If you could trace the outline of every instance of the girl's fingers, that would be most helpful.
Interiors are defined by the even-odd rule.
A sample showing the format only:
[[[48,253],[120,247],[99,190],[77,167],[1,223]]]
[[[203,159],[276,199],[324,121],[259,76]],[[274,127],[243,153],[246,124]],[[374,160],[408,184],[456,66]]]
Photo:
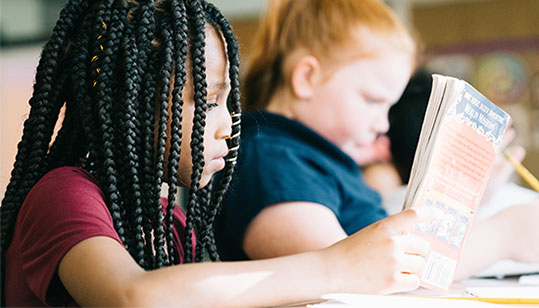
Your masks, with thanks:
[[[426,259],[422,256],[406,254],[399,255],[399,264],[400,266],[398,270],[399,272],[404,273],[414,274],[420,277],[423,273],[426,267]]]
[[[392,237],[393,241],[394,241],[396,250],[402,252],[406,254],[415,255],[426,257],[430,252],[430,243],[426,240],[419,236],[413,234],[405,233],[401,235],[396,235]]]
[[[433,207],[425,206],[421,206],[421,207],[409,209],[389,217],[387,222],[391,225],[392,229],[396,231],[396,234],[400,234],[404,231],[414,230],[413,229],[417,223],[433,220],[440,220],[443,216],[443,212],[439,209]]]
[[[399,292],[411,291],[419,287],[420,283],[420,277],[414,274],[402,273],[398,273],[396,274],[395,275],[395,283],[396,291]]]

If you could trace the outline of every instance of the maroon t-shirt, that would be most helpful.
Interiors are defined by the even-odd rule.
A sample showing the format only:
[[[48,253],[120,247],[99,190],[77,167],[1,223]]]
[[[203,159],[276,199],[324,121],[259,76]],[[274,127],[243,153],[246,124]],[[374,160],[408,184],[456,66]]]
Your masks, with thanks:
[[[72,167],[61,167],[48,172],[31,190],[25,200],[18,215],[12,241],[5,255],[6,266],[5,297],[7,306],[78,306],[62,285],[57,273],[59,263],[68,250],[80,242],[91,237],[102,236],[110,237],[122,244],[113,224],[111,215],[104,201],[103,193],[97,184],[97,180],[83,169]],[[185,227],[185,214],[176,206],[174,213],[174,241],[180,256],[180,262],[183,262],[183,250],[180,243]],[[166,207],[166,199],[162,199],[162,203]]]

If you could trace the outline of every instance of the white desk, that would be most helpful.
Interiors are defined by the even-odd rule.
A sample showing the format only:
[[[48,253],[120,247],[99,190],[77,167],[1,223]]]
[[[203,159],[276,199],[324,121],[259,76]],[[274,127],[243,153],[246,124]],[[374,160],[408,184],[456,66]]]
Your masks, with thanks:
[[[513,277],[502,279],[476,278],[468,279],[458,282],[453,283],[448,294],[442,294],[423,288],[408,292],[367,299],[367,301],[360,305],[333,302],[329,302],[320,299],[291,304],[277,307],[287,307],[289,308],[296,307],[331,308],[362,307],[360,308],[371,307],[385,307],[386,302],[394,300],[396,296],[419,297],[430,297],[418,299],[418,303],[404,303],[398,307],[433,307],[433,303],[437,307],[453,307],[452,303],[457,307],[494,307],[498,306],[503,307],[516,307],[520,308],[539,307],[539,305],[505,304],[493,304],[477,301],[472,301],[452,300],[449,304],[442,299],[437,299],[431,298],[436,296],[449,297],[471,297],[466,292],[466,288],[473,287],[530,287],[518,283],[518,278]],[[536,296],[539,298],[539,294]]]

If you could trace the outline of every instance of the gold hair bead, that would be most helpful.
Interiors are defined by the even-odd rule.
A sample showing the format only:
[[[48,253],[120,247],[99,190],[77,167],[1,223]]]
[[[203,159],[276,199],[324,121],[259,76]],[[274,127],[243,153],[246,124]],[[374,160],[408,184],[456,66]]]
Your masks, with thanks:
[[[237,157],[232,157],[234,158],[230,158],[226,159],[226,162],[230,162],[235,163],[237,159]]]
[[[230,113],[230,116],[233,118],[237,117],[241,117],[241,113],[237,113],[234,112]]]
[[[241,122],[241,118],[240,118],[231,124],[233,125],[231,126],[236,126],[240,124]]]
[[[234,151],[239,149],[239,145],[236,146],[228,149],[228,152]]]
[[[239,130],[237,133],[233,135],[228,137],[228,139],[233,139],[238,137],[238,135],[239,137],[241,133]]]
[[[92,63],[97,61],[99,59],[98,55],[94,55],[91,60]],[[107,27],[105,23],[103,22],[102,21],[102,26],[104,30],[107,30]],[[100,74],[102,68],[98,67],[96,69],[97,74]],[[104,50],[103,46],[100,44],[99,43],[99,47],[101,51],[102,53]],[[93,82],[93,87],[95,87],[97,83],[97,82],[95,79]],[[97,40],[100,40],[102,37],[102,35],[99,35],[97,38]]]

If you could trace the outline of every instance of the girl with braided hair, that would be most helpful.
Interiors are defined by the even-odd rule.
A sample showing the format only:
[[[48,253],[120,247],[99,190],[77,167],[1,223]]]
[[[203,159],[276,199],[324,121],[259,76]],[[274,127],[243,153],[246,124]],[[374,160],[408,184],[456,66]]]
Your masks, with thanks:
[[[36,75],[30,114],[25,124],[11,178],[1,206],[2,302],[8,306],[239,306],[274,305],[317,297],[330,291],[361,291],[360,275],[366,268],[355,261],[372,253],[361,249],[386,231],[376,227],[324,250],[269,260],[232,263],[202,262],[204,253],[213,261],[218,261],[212,226],[222,198],[231,180],[238,149],[240,113],[238,82],[239,62],[237,44],[227,21],[215,7],[203,0],[70,0],[62,11],[49,41],[44,46]],[[190,192],[185,215],[173,202],[179,186],[187,186]],[[415,221],[428,218],[428,214],[411,211],[392,222]],[[168,198],[160,198],[160,188],[165,181],[168,185]],[[219,183],[212,183],[213,174],[221,169],[223,175]],[[61,127],[55,134],[54,127],[60,118]]]

